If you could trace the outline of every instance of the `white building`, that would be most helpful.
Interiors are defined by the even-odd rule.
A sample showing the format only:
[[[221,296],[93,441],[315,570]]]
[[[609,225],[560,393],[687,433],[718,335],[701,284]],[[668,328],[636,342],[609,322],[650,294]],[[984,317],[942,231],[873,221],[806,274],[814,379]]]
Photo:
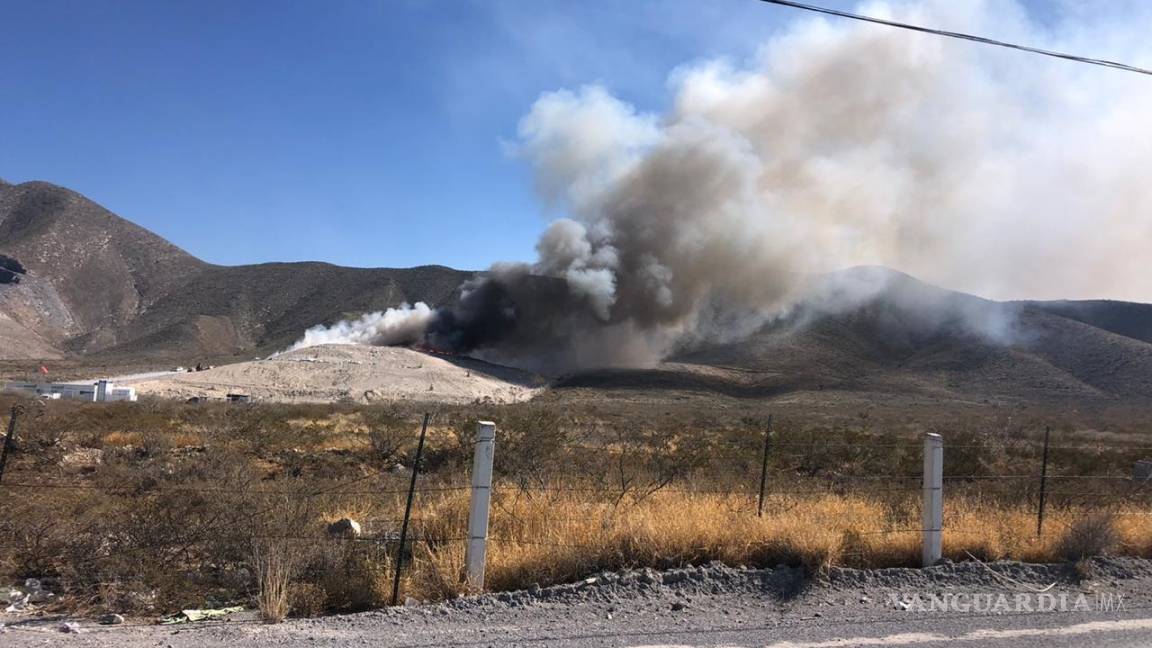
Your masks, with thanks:
[[[86,384],[40,383],[24,383],[12,382],[5,384],[4,391],[22,393],[33,396],[38,396],[54,399],[80,400],[98,402],[125,401],[137,401],[137,395],[135,389],[130,387],[122,388],[116,388],[114,383],[106,380],[101,380],[94,383]]]

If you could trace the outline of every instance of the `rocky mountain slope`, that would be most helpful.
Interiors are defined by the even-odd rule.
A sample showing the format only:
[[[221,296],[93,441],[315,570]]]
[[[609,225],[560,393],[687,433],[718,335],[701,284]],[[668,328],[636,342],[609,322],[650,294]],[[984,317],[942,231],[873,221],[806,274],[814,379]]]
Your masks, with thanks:
[[[0,359],[50,358],[78,354],[112,357],[194,359],[284,348],[300,336],[306,328],[354,314],[413,301],[444,302],[470,274],[442,267],[402,269],[356,269],[320,263],[287,263],[229,267],[208,264],[70,190],[40,181],[16,185],[0,184],[0,256],[22,269],[18,281],[0,282]]]

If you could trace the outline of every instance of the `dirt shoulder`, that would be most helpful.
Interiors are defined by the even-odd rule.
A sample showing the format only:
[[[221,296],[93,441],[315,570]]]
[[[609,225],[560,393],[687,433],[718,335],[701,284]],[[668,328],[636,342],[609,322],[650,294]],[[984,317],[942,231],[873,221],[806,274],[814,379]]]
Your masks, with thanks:
[[[170,626],[147,625],[147,620],[131,620],[123,626],[101,626],[79,619],[78,632],[62,632],[64,619],[2,617],[4,646],[76,645],[139,648],[156,646],[193,647],[374,645],[379,646],[496,646],[517,645],[604,646],[773,644],[782,640],[882,636],[903,632],[938,633],[941,639],[988,636],[987,646],[1000,632],[1009,646],[1033,636],[1047,646],[1053,637],[1069,637],[1087,643],[1087,635],[1099,632],[1114,645],[1141,645],[1152,629],[1152,562],[1140,559],[1096,559],[1078,569],[1068,565],[1033,565],[1010,562],[949,563],[928,569],[834,570],[812,579],[797,568],[745,569],[714,565],[658,572],[647,570],[604,573],[574,584],[463,598],[437,605],[414,605],[358,614],[294,620],[278,625],[262,625],[250,611],[232,616],[228,621]]]

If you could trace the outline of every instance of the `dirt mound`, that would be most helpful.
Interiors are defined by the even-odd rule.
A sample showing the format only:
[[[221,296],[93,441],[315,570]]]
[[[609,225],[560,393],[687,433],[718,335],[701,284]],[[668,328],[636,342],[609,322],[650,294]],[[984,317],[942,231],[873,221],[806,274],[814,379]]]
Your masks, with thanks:
[[[460,403],[480,401],[503,403],[527,400],[543,388],[543,381],[533,374],[472,359],[435,355],[400,347],[376,347],[352,345],[323,345],[290,352],[265,359],[229,365],[197,373],[181,373],[135,381],[119,381],[135,387],[140,394],[183,399],[195,397],[221,398],[230,393],[247,394],[258,400],[281,402],[326,402],[348,400],[363,402],[403,400]]]

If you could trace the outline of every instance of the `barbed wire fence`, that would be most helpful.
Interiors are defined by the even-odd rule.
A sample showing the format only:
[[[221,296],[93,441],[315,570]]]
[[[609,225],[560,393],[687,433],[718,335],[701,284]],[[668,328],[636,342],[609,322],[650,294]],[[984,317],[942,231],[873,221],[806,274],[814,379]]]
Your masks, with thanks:
[[[1037,538],[1045,536],[1045,516],[1055,506],[1128,507],[1118,515],[1152,515],[1152,465],[1145,461],[1152,447],[1109,443],[1052,443],[1049,429],[1042,438],[1014,439],[1009,444],[963,443],[948,445],[946,439],[851,441],[778,439],[769,420],[760,438],[714,440],[694,455],[672,442],[647,443],[595,433],[576,435],[582,442],[560,444],[565,471],[518,471],[497,465],[499,437],[494,423],[481,422],[473,439],[471,484],[456,478],[421,481],[421,458],[429,417],[425,415],[416,455],[402,485],[395,476],[375,472],[309,489],[257,483],[218,485],[194,483],[121,484],[116,482],[68,481],[11,468],[24,409],[13,408],[0,454],[0,498],[30,492],[74,491],[102,498],[218,501],[219,506],[193,520],[181,520],[177,505],[169,522],[182,532],[157,532],[155,526],[140,529],[156,536],[138,544],[133,556],[152,548],[173,563],[188,560],[204,546],[231,541],[238,546],[271,541],[358,553],[388,568],[392,605],[401,602],[405,570],[419,546],[428,554],[449,550],[463,553],[459,575],[471,591],[484,590],[486,560],[490,545],[533,546],[551,552],[604,548],[600,540],[578,542],[557,537],[575,520],[557,514],[533,520],[531,531],[554,529],[538,536],[508,531],[507,519],[517,514],[507,503],[519,498],[564,496],[610,515],[627,516],[629,508],[658,496],[711,497],[739,516],[766,518],[789,513],[822,497],[852,496],[889,500],[898,523],[879,518],[869,528],[829,528],[827,532],[865,536],[921,536],[924,565],[939,560],[941,536],[980,535],[983,529],[949,526],[946,501],[953,496],[997,497],[1035,506]],[[318,509],[338,509],[348,503],[378,502],[392,513],[373,516],[371,527],[360,532],[330,532],[310,522]],[[0,554],[19,549],[30,555],[61,550],[51,541],[51,527],[16,538],[11,525],[0,519]],[[69,552],[104,555],[125,538],[101,536],[102,528],[80,529]],[[980,454],[1010,452],[1014,471],[992,473],[979,464]],[[99,570],[75,581],[96,591],[107,586]],[[700,455],[720,463],[719,474],[698,477]],[[932,444],[939,444],[945,460],[923,461]],[[746,544],[771,543],[772,539],[747,539]],[[876,472],[876,464],[888,465],[890,472]],[[489,533],[490,521],[505,531]],[[298,512],[291,503],[311,503]],[[1108,462],[1093,460],[1093,455],[1106,455]],[[700,545],[701,556],[715,547]],[[1053,470],[1058,466],[1081,471]]]
[[[639,501],[659,493],[692,496],[719,496],[740,502],[746,515],[760,517],[787,512],[823,495],[893,498],[905,515],[919,503],[920,523],[869,529],[831,528],[829,532],[857,536],[907,534],[921,535],[923,565],[930,565],[941,559],[941,538],[944,533],[954,536],[983,536],[988,530],[946,525],[945,502],[948,496],[991,498],[1018,505],[1033,505],[1036,518],[1035,540],[1052,535],[1045,527],[1045,514],[1052,506],[1075,506],[1108,509],[1118,516],[1152,515],[1152,462],[1146,460],[1152,446],[1095,443],[1051,444],[1051,429],[1047,429],[1042,439],[1015,439],[1010,442],[1016,469],[1010,473],[992,473],[972,465],[971,451],[1001,453],[1005,449],[992,443],[964,443],[949,445],[936,434],[927,434],[922,441],[894,442],[778,441],[773,438],[770,416],[761,446],[744,441],[734,447],[746,455],[745,467],[758,464],[758,474],[746,471],[732,475],[744,481],[724,487],[694,485],[688,475],[649,475],[647,480],[637,475],[590,484],[527,483],[507,478],[494,487],[498,493],[529,496],[562,493],[604,502],[611,507],[627,496]],[[896,453],[925,460],[921,471],[860,474],[824,470],[818,464],[821,453],[834,449],[849,453]],[[564,447],[569,452],[594,456],[600,465],[610,465],[645,450],[618,443],[607,445],[570,444]],[[494,535],[487,540],[497,544],[536,545],[558,549],[595,549],[603,545]],[[1126,467],[1129,472],[1052,472],[1052,466],[1095,466],[1101,464]],[[945,471],[947,451],[959,454],[955,471]],[[773,498],[789,498],[786,511],[772,510]],[[565,518],[551,520],[560,526],[572,520]],[[1092,457],[1108,453],[1107,463]],[[744,542],[773,543],[771,539]]]

